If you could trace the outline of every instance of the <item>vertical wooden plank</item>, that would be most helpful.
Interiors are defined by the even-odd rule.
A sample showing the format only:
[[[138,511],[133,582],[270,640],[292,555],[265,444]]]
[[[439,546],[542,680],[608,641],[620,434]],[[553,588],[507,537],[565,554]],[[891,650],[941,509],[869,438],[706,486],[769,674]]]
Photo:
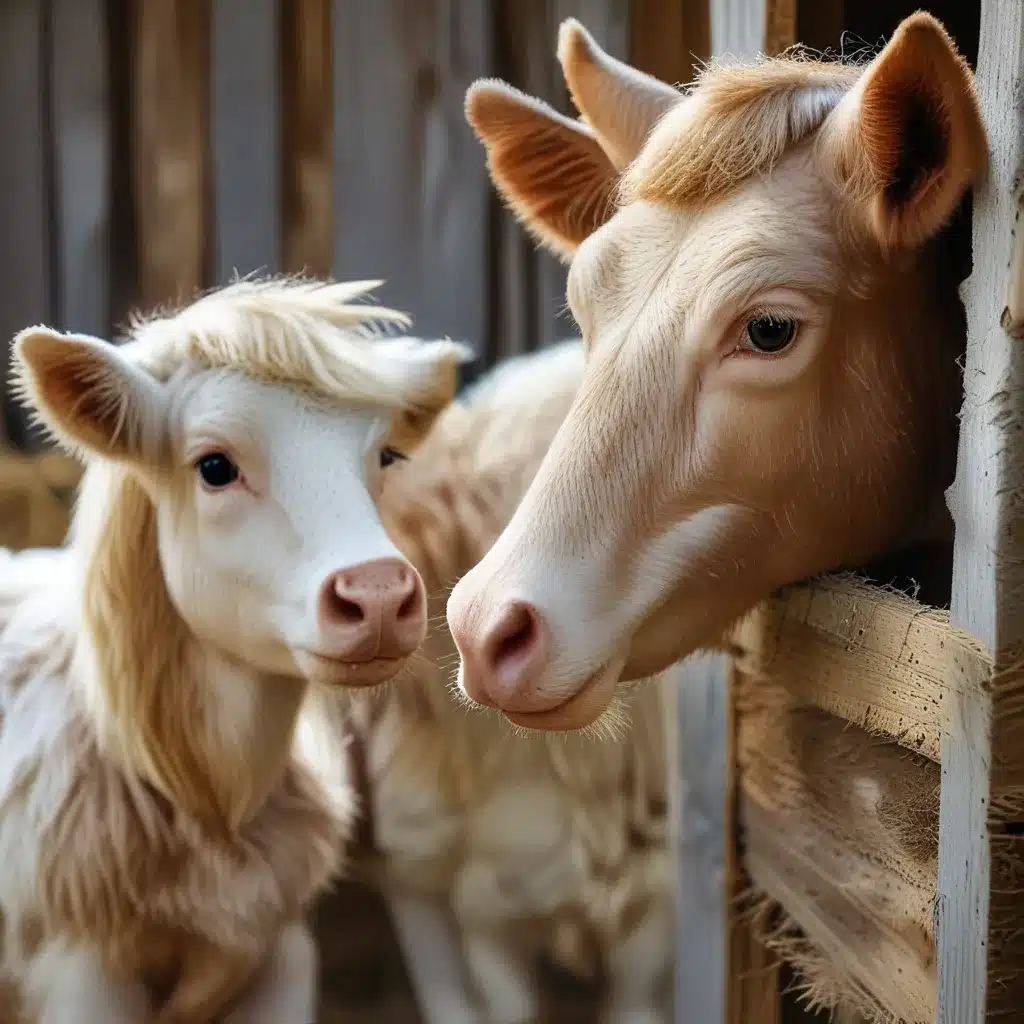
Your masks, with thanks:
[[[708,0],[632,0],[630,44],[631,62],[639,68],[670,84],[683,84],[691,81],[700,65],[711,55],[710,14]]]
[[[491,199],[495,245],[491,285],[492,312],[489,335],[488,363],[536,349],[553,340],[558,333],[570,334],[569,321],[560,321],[551,308],[550,296],[565,288],[566,272],[556,259],[539,249],[495,195]],[[496,6],[495,45],[495,73],[531,95],[538,96],[564,111],[570,105],[555,54],[557,23],[549,0],[499,0]]]
[[[282,179],[282,269],[324,277],[331,272],[333,241],[332,122],[331,0],[293,0],[283,3],[281,11],[282,60],[281,167]]]
[[[64,329],[106,336],[110,327],[110,165],[111,139],[108,115],[110,99],[105,0],[52,0],[52,96],[55,163],[54,171],[56,220],[56,319]]]
[[[679,667],[677,706],[677,773],[674,802],[679,809],[677,911],[676,1020],[682,1024],[692,1021],[722,1024],[727,1021],[728,920],[727,859],[731,859],[730,745],[725,742],[729,731],[729,703],[725,680],[730,669],[726,655],[696,656]]]
[[[778,54],[796,42],[797,18],[797,0],[766,0],[764,39],[764,49],[767,54]]]
[[[276,272],[280,266],[280,121],[278,0],[212,0],[211,77],[211,146],[214,228],[214,272],[216,284],[224,284],[237,273]]]
[[[135,104],[133,112],[136,216],[138,244],[140,302],[145,306],[184,300],[208,282],[208,239],[206,231],[208,200],[208,162],[209,0],[135,0],[133,54]]]
[[[1024,155],[1024,7],[1016,0],[982,0],[977,89],[989,135],[991,157],[988,181],[976,193],[973,213],[974,259],[972,274],[963,288],[968,321],[968,342],[957,476],[948,498],[956,525],[951,619],[977,637],[994,658],[992,680],[966,680],[943,741],[938,894],[935,908],[938,951],[940,1024],[979,1024],[992,1018],[1019,1019],[1024,1001],[1024,943],[1019,894],[1024,888],[1024,717],[1020,695],[1024,684],[1024,533],[1020,529],[1020,510],[1024,489],[1022,436],[1024,383],[1024,325],[1012,311],[1013,282],[1024,278],[1024,252],[1014,247],[1014,235],[1022,229]]]
[[[767,7],[768,0],[710,0],[712,49],[715,56],[749,57],[763,51],[766,45]]]
[[[333,5],[335,238],[333,271],[337,277],[384,278],[378,299],[413,314],[417,334],[447,335],[481,345],[486,325],[487,217],[489,186],[483,159],[463,113],[465,91],[472,81],[490,71],[490,4],[483,0],[351,0]]]
[[[24,326],[52,319],[51,286],[49,172],[46,147],[48,128],[45,104],[47,89],[44,65],[44,13],[42,0],[10,0],[0,5],[0,203],[0,378],[5,393],[8,376],[10,339]],[[4,400],[2,440],[20,445],[29,437],[26,422],[17,406]]]

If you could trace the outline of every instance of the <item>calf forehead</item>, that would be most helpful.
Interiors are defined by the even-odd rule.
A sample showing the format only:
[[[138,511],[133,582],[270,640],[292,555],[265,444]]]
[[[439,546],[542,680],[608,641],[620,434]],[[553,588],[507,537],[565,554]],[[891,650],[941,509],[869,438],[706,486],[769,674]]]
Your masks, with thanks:
[[[258,446],[274,457],[312,446],[322,455],[329,454],[344,461],[347,453],[354,462],[360,462],[372,443],[390,423],[391,414],[388,410],[344,406],[302,389],[255,380],[242,374],[228,371],[204,371],[187,382],[175,402],[174,417],[180,434],[222,436],[224,441]]]

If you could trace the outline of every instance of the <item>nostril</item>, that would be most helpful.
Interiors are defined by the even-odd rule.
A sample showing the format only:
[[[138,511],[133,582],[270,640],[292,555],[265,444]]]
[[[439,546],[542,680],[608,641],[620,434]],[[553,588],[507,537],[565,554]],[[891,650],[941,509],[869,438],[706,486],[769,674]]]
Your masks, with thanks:
[[[516,601],[507,607],[492,630],[485,648],[485,656],[492,670],[518,673],[525,670],[538,654],[542,639],[540,625],[536,614],[530,605]]]
[[[365,616],[363,607],[356,602],[336,594],[333,600],[332,617],[339,622],[355,624],[364,620]]]
[[[495,646],[492,657],[495,664],[500,664],[526,653],[533,644],[535,639],[535,625],[533,617],[525,609],[516,612],[516,620],[511,627],[512,631],[498,640]]]
[[[349,596],[351,589],[350,582],[341,573],[326,581],[321,594],[320,613],[322,621],[336,625],[355,625],[364,621],[366,614],[363,604]]]
[[[419,598],[418,589],[414,586],[398,608],[396,617],[399,622],[403,622],[416,616],[418,612],[420,603]]]

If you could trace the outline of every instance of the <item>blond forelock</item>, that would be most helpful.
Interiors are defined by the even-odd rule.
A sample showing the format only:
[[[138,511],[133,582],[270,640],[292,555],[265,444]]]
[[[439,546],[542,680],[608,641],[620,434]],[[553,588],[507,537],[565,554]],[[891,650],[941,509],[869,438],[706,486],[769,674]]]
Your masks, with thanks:
[[[624,175],[620,187],[620,202],[647,201],[684,209],[701,209],[722,200],[752,176],[769,173],[786,151],[816,131],[861,74],[864,67],[841,63],[828,63],[798,54],[747,64],[715,64],[708,67],[685,99],[660,120],[640,154]]]

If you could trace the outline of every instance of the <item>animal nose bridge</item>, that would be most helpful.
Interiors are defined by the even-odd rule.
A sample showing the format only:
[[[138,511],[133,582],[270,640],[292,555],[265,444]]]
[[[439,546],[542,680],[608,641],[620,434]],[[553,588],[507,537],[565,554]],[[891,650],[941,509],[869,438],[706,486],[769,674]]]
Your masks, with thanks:
[[[381,601],[386,602],[394,596],[395,592],[402,589],[402,585],[412,574],[397,560],[383,559],[349,570],[342,570],[334,575],[334,586],[336,594],[344,599],[354,600]]]
[[[367,660],[377,657],[398,657],[407,655],[421,643],[426,629],[425,595],[421,579],[412,565],[400,558],[382,558],[331,573],[322,584],[318,601],[317,615],[322,643],[337,656],[350,660]]]

